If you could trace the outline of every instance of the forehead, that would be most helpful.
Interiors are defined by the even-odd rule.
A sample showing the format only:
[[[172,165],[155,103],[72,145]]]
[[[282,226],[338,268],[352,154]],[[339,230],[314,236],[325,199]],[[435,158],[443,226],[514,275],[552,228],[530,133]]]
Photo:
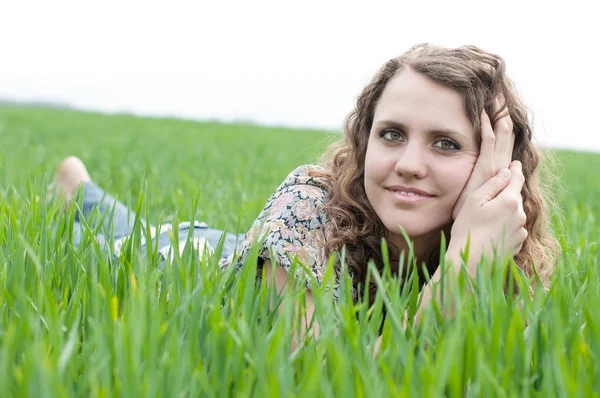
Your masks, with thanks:
[[[391,78],[384,89],[375,109],[374,123],[384,120],[400,123],[407,126],[411,129],[422,130],[451,129],[462,133],[474,139],[474,128],[466,113],[466,103],[464,95],[455,90],[437,83],[422,75],[410,69],[405,69]]]

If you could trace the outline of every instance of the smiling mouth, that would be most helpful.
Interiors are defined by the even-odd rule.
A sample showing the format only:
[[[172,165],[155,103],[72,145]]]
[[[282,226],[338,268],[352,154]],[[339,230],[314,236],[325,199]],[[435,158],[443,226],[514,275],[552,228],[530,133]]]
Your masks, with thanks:
[[[432,197],[432,196],[409,191],[387,189],[391,196],[395,199],[402,202],[418,202],[426,200]]]
[[[399,193],[399,194],[407,196],[417,196],[426,197],[426,195],[422,195],[417,193],[404,191],[400,190],[401,191],[394,190],[390,190],[393,192]]]

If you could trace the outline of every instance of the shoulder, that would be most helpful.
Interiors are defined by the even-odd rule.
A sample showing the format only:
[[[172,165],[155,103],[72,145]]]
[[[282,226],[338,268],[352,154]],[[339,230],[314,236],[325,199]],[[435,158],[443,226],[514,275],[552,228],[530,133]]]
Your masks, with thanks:
[[[239,270],[247,260],[253,248],[258,248],[258,278],[262,273],[262,266],[265,261],[273,260],[287,272],[291,269],[295,259],[305,267],[296,269],[296,277],[305,279],[307,287],[311,288],[310,277],[303,272],[308,269],[319,285],[322,281],[329,258],[326,229],[329,222],[325,209],[325,205],[330,186],[325,169],[315,165],[304,165],[292,170],[267,201],[263,209],[244,238],[235,266]],[[334,286],[334,297],[338,295],[338,271],[336,267],[336,282]],[[356,300],[356,291],[353,286],[352,297]]]
[[[292,170],[268,200],[259,216],[255,221],[251,233],[259,227],[263,235],[276,231],[282,231],[283,235],[277,238],[284,238],[289,235],[294,236],[299,244],[303,244],[302,239],[313,230],[318,230],[327,222],[324,207],[329,188],[327,179],[318,174],[324,170],[316,165],[304,165]],[[256,238],[251,234],[247,238]],[[271,240],[276,237],[270,236]]]
[[[270,259],[273,254],[279,265],[288,270],[295,257],[312,270],[316,278],[320,279],[326,260],[326,242],[324,230],[327,219],[325,208],[325,203],[329,187],[327,179],[322,176],[323,169],[314,165],[304,165],[292,170],[268,200],[261,212],[246,235],[241,250],[238,265],[243,261],[253,245],[260,244],[259,259],[259,264]]]
[[[321,166],[307,164],[300,166],[290,172],[275,192],[275,194],[279,191],[291,188],[317,193],[326,193],[329,189],[329,181],[324,176],[324,170]],[[317,188],[313,189],[309,187]]]
[[[318,166],[310,165],[304,165],[297,168],[290,173],[271,196],[256,221],[261,222],[272,220],[285,220],[287,225],[291,226],[307,220],[312,219],[316,221],[306,227],[316,228],[326,221],[324,207],[329,189],[328,180],[320,175],[323,169]]]

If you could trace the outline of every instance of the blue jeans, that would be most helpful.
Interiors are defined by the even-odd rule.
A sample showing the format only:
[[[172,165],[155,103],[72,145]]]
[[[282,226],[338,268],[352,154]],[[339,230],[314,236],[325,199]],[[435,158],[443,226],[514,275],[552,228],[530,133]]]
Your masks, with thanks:
[[[82,184],[81,196],[75,199],[82,204],[81,211],[75,214],[74,243],[77,247],[81,241],[81,230],[80,226],[81,218],[89,215],[94,209],[98,209],[102,217],[105,231],[110,234],[114,234],[111,239],[101,233],[95,236],[101,246],[105,248],[107,243],[130,235],[133,231],[136,216],[133,210],[106,193],[94,182],[90,181]],[[213,248],[217,247],[219,241],[225,231],[210,228],[204,223],[196,223],[191,225],[180,226],[178,233],[179,241],[185,241],[189,235],[190,229],[193,229],[193,238],[204,238]],[[244,234],[237,234],[226,233],[221,258],[225,258],[234,253],[244,238]],[[154,237],[153,246],[158,239],[158,249],[172,245],[168,232],[162,232]],[[140,219],[142,225],[146,225],[146,220]],[[92,229],[98,225],[91,225]]]

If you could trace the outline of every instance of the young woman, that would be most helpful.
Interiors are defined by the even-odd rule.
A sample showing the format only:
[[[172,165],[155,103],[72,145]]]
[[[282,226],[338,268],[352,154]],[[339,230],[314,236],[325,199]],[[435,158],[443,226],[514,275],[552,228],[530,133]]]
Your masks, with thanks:
[[[250,230],[244,235],[227,235],[220,265],[242,267],[254,243],[262,242],[258,262],[260,272],[264,267],[268,281],[274,279],[278,289],[284,288],[293,259],[297,258],[311,270],[315,279],[321,281],[327,259],[345,246],[347,264],[354,282],[352,296],[356,300],[365,288],[373,290],[373,286],[364,286],[368,260],[372,260],[382,268],[381,239],[386,238],[394,265],[409,246],[400,231],[403,227],[412,242],[417,261],[427,266],[434,284],[441,276],[438,269],[440,238],[443,233],[449,243],[445,259],[459,268],[461,251],[470,237],[470,255],[467,269],[474,275],[480,256],[509,255],[530,276],[534,267],[545,283],[551,273],[555,258],[555,241],[548,231],[546,207],[537,175],[540,154],[531,141],[532,133],[526,109],[506,74],[503,59],[473,46],[449,49],[424,44],[415,46],[402,55],[387,62],[363,90],[345,124],[343,140],[330,148],[319,166],[305,165],[294,170],[271,196]],[[83,184],[84,215],[96,206],[102,211],[114,208],[113,224],[116,252],[131,231],[133,220],[130,210],[107,195],[94,183],[79,159],[72,157],[63,161],[57,173],[56,184],[70,197],[79,185]],[[201,224],[176,226],[181,241],[185,242],[192,227],[195,247],[216,246],[222,232]],[[174,226],[162,226],[154,229],[162,259],[167,262],[172,249],[166,230]],[[423,289],[422,309],[431,300],[431,284]],[[309,316],[312,311],[310,292],[307,297]],[[271,254],[279,266],[271,267]],[[332,295],[338,295],[336,284]]]

